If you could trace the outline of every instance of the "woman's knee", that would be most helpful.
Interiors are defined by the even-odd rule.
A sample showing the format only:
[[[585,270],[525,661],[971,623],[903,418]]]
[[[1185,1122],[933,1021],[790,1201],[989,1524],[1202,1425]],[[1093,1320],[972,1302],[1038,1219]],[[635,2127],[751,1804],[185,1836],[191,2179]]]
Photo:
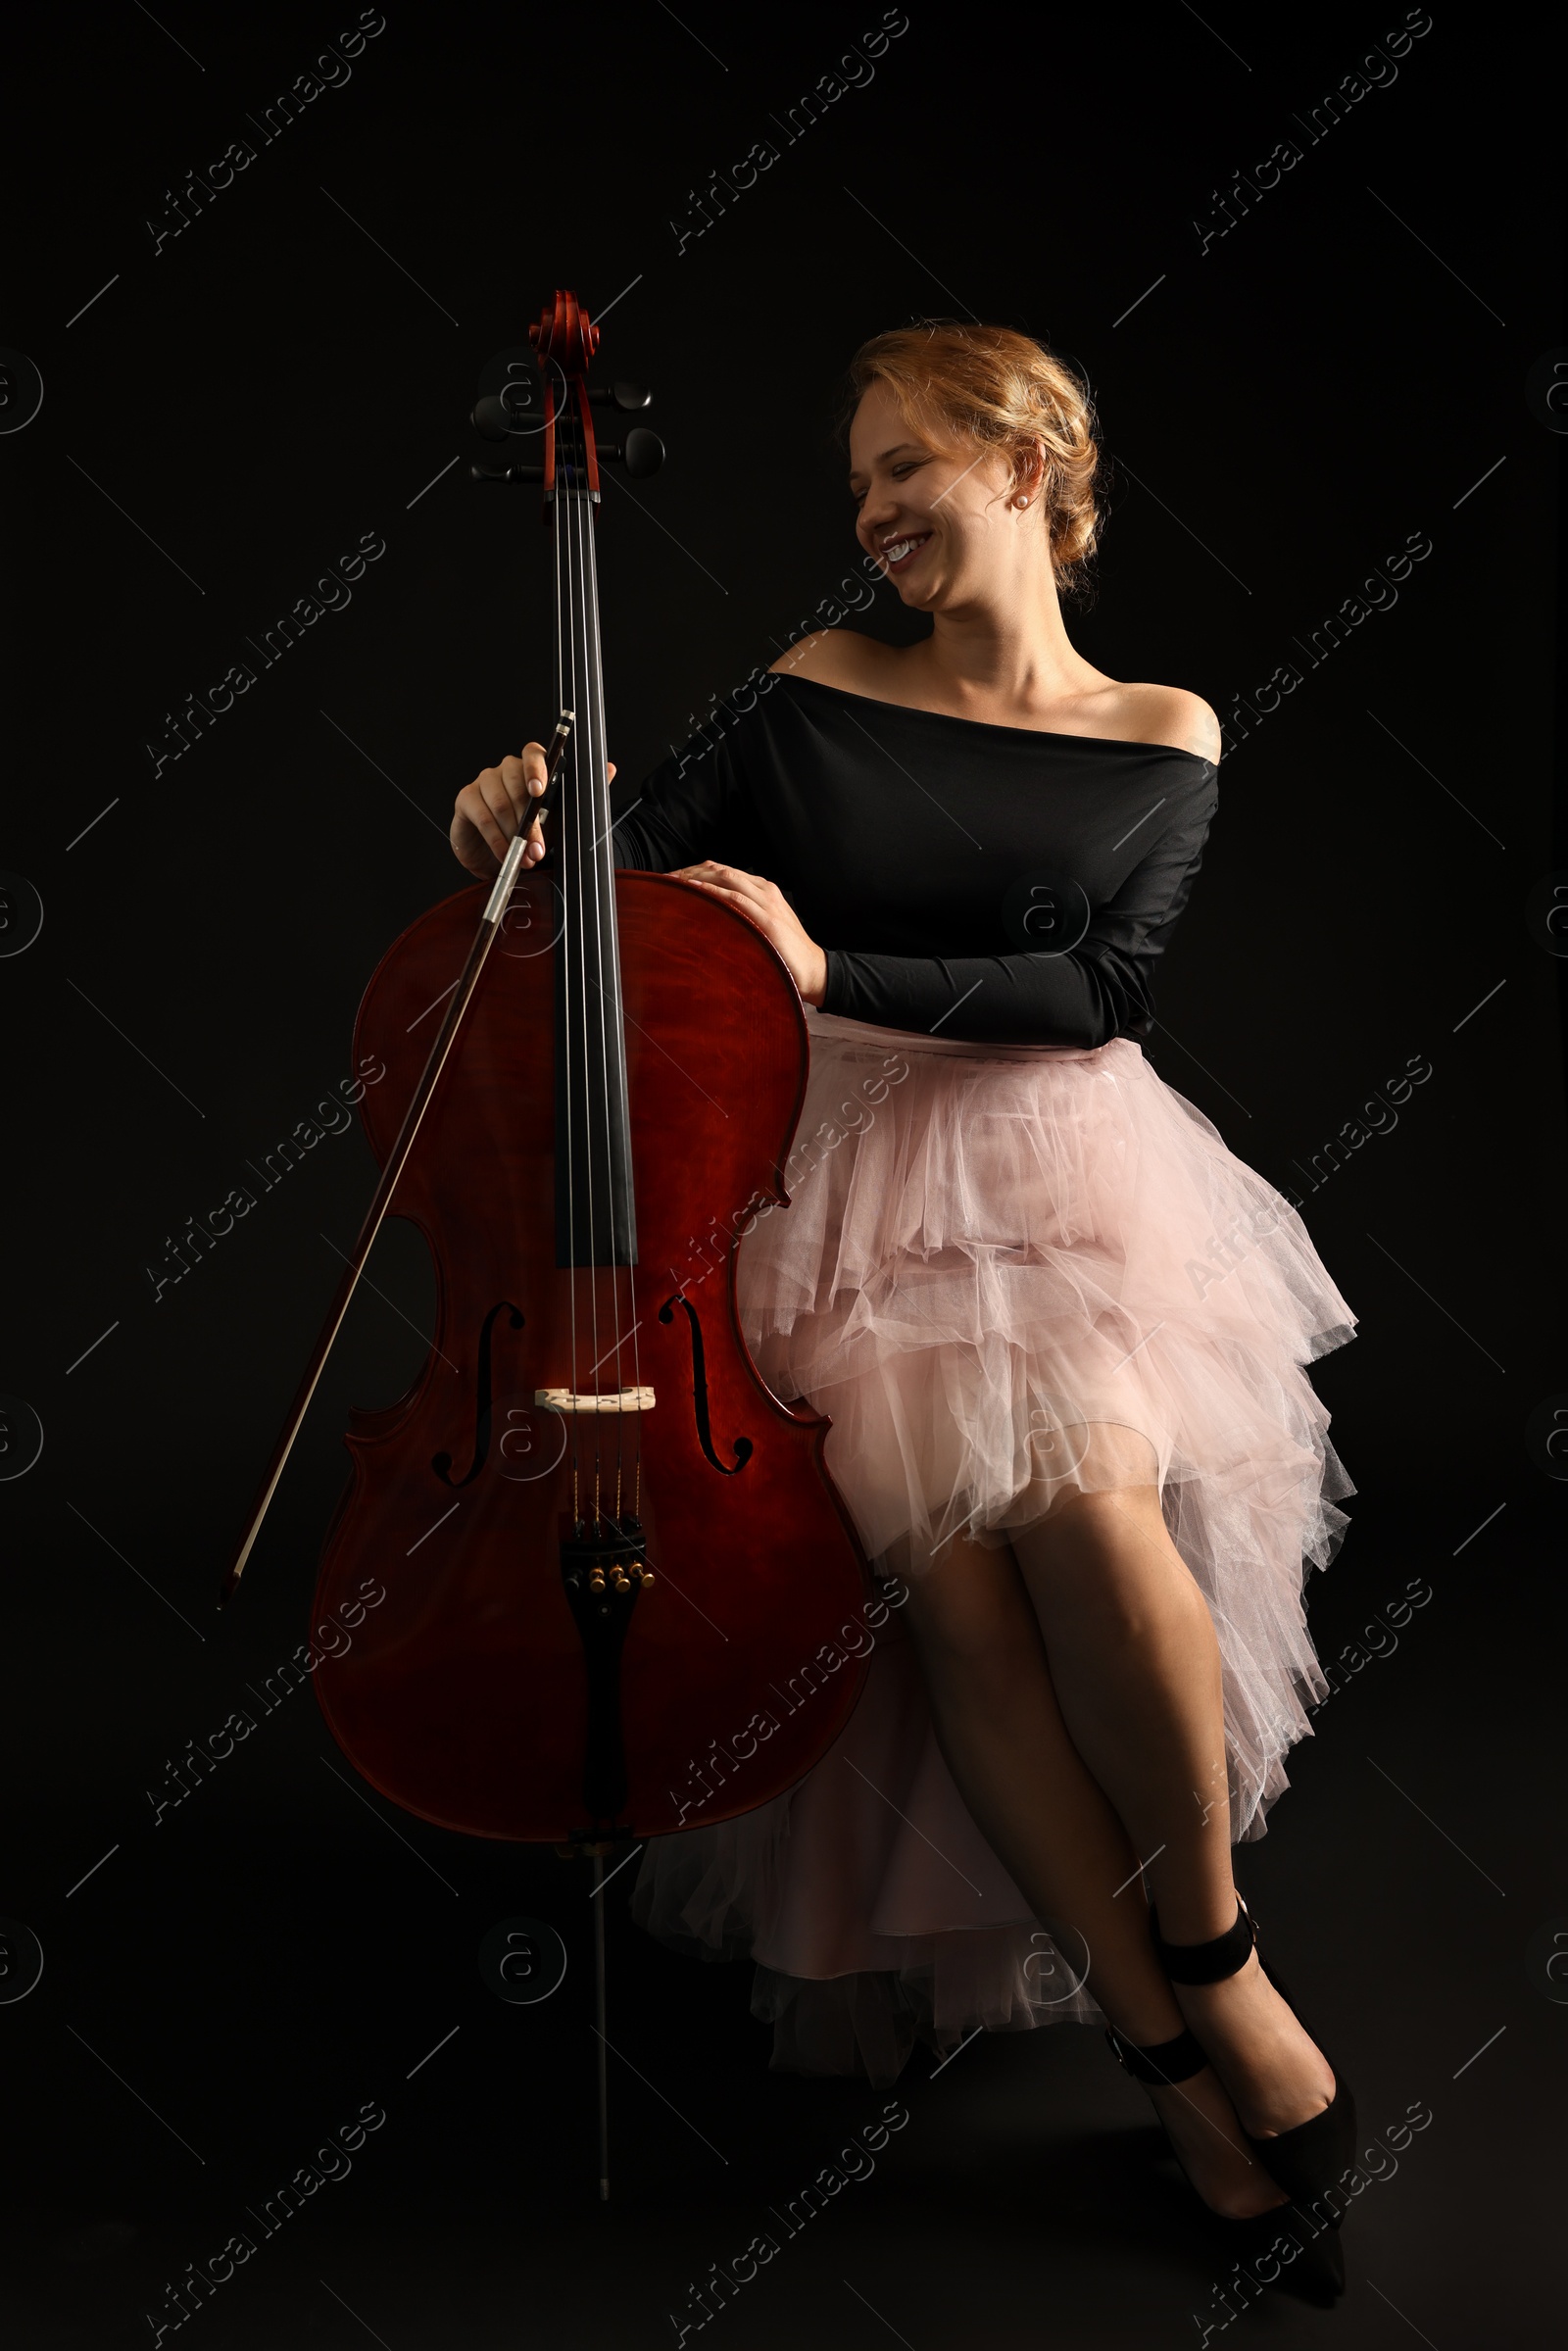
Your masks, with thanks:
[[[1030,1590],[1049,1627],[1072,1621],[1119,1643],[1138,1643],[1162,1634],[1176,1620],[1209,1621],[1203,1596],[1168,1537],[1155,1489],[1115,1489],[1075,1495],[1018,1546]]]

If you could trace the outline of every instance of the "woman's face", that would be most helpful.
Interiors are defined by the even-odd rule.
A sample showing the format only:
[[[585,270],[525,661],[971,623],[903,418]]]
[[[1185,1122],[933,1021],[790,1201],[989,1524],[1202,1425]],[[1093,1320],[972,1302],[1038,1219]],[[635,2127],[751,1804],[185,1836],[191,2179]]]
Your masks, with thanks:
[[[850,432],[850,487],[857,504],[857,535],[862,547],[882,566],[906,605],[921,611],[949,610],[992,598],[1010,587],[1019,563],[1037,559],[1041,518],[1032,502],[1027,512],[1015,508],[1008,461],[996,451],[939,445],[906,417],[889,388],[878,381],[866,391],[856,410]]]

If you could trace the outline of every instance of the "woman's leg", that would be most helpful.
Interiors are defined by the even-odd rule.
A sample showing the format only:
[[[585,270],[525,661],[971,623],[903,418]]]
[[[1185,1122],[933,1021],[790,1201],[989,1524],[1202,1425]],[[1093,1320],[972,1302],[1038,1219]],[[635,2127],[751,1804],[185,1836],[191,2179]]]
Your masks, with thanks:
[[[1168,1941],[1201,1942],[1228,1930],[1237,1916],[1231,1865],[1220,1657],[1207,1603],[1168,1536],[1154,1485],[1074,1494],[1012,1543],[1038,1615],[1066,1732],[1137,1846]],[[1285,2131],[1325,2107],[1335,2091],[1333,2071],[1264,1976],[1254,1953],[1237,1975],[1215,1985],[1174,1987],[1185,2017],[1209,2052],[1247,2129],[1261,2136]]]
[[[1063,1955],[1071,1965],[1088,1944],[1088,1988],[1117,2029],[1135,2043],[1157,2044],[1179,2033],[1184,2020],[1151,1943],[1136,1856],[1121,1823],[1069,1737],[1055,1698],[1040,1625],[1011,1553],[957,1542],[909,1584],[906,1619],[919,1655],[941,1749],[972,1816],[1041,1921],[1061,1934]],[[1237,2216],[1270,2209],[1285,2199],[1249,2155],[1230,2101],[1211,2067],[1187,2082],[1151,2092],[1191,2180],[1213,2209]]]

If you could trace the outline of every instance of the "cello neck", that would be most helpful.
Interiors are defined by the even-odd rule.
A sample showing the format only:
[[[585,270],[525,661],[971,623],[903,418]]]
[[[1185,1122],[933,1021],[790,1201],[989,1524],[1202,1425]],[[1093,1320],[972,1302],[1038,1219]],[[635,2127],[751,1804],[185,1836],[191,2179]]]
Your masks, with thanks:
[[[560,706],[577,712],[567,752],[557,844],[562,913],[556,960],[557,1264],[628,1266],[636,1262],[636,1223],[629,1136],[623,1004],[615,915],[613,856],[594,528],[600,497],[597,458],[585,378],[547,368],[550,436],[548,505],[555,535],[556,638]]]

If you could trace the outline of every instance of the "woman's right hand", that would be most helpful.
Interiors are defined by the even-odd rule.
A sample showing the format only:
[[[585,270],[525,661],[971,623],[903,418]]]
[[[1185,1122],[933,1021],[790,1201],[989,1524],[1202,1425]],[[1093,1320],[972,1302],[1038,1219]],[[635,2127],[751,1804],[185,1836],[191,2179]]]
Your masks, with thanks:
[[[527,812],[531,803],[546,787],[546,753],[540,743],[529,742],[518,756],[505,758],[499,765],[485,769],[457,796],[450,838],[454,854],[466,870],[482,881],[493,880],[514,835],[528,823],[528,840],[523,855],[524,867],[537,863],[546,854],[538,819],[528,822]]]

